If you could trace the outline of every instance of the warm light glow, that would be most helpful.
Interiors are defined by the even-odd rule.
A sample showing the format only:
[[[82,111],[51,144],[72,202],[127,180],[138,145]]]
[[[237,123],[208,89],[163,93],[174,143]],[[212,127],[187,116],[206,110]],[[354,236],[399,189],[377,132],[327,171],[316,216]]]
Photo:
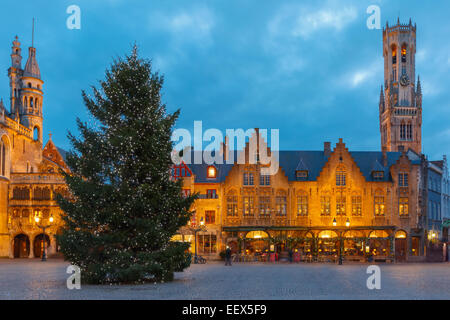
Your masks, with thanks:
[[[36,223],[38,223],[40,219],[38,219],[40,218],[36,215],[34,219]]]
[[[203,216],[200,221],[200,225],[203,226],[204,224]]]
[[[216,168],[213,166],[209,166],[207,170],[207,177],[210,178],[216,178]]]
[[[335,226],[337,225],[336,219],[334,218],[332,223],[334,227]]]
[[[49,219],[50,223],[53,223],[54,219],[52,214]]]
[[[346,227],[349,227],[350,226],[350,222],[348,218],[346,222]]]

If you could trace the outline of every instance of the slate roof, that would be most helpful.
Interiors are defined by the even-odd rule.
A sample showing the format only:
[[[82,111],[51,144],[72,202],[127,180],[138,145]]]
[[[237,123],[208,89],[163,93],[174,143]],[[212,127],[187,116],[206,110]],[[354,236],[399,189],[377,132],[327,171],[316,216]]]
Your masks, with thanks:
[[[308,170],[308,177],[302,181],[316,181],[322,169],[328,160],[323,151],[279,151],[279,158],[280,168],[287,177],[289,181],[297,181],[296,170]],[[349,151],[352,157],[367,181],[374,181],[372,174],[373,171],[384,171],[384,179],[376,181],[393,181],[390,175],[389,168],[397,162],[401,155],[401,152],[386,152],[387,162],[387,166],[384,166],[383,156],[382,152],[374,151]],[[187,164],[195,176],[195,183],[216,183],[225,181],[234,164],[213,164],[217,169],[217,175],[215,179],[206,178],[207,170],[209,164],[203,163],[201,164]],[[420,159],[414,154],[406,153],[412,164],[420,164]],[[194,152],[192,152],[191,159],[194,163]],[[236,154],[234,159],[237,159]]]

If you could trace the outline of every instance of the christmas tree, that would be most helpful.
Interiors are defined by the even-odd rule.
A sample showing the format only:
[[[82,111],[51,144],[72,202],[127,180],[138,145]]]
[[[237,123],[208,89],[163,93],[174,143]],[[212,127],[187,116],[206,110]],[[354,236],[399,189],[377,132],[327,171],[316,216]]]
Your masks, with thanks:
[[[69,132],[68,136],[74,149],[67,155],[67,163],[71,170],[70,174],[63,174],[71,194],[70,199],[58,196],[58,202],[64,213],[65,226],[58,239],[61,250],[67,260],[80,267],[82,281],[89,283],[111,283],[173,280],[174,271],[181,271],[190,265],[190,255],[187,251],[189,244],[169,241],[180,227],[186,225],[191,215],[190,209],[196,195],[184,197],[181,191],[181,180],[171,179],[172,130],[180,110],[172,114],[167,113],[166,107],[161,101],[161,91],[164,78],[152,70],[151,61],[139,58],[136,45],[129,56],[115,60],[106,73],[105,80],[99,81],[99,88],[92,87],[93,95],[82,93],[85,104],[92,118],[91,123],[82,122],[78,117],[77,122],[80,133],[78,137]]]

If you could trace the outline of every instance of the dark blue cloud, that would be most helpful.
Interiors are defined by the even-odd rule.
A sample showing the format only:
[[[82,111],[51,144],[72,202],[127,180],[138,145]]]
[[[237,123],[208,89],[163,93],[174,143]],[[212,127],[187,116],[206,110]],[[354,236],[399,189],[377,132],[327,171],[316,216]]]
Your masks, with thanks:
[[[16,33],[26,48],[31,42],[31,18],[37,17],[35,44],[45,86],[45,133],[52,131],[54,139],[61,147],[68,148],[67,130],[75,131],[75,116],[87,119],[80,92],[100,80],[113,58],[128,53],[134,41],[140,45],[142,55],[153,59],[154,68],[165,75],[164,99],[170,111],[181,108],[179,127],[192,128],[194,120],[202,120],[204,128],[280,128],[281,149],[320,149],[324,140],[336,142],[341,136],[352,150],[379,150],[378,102],[380,86],[383,82],[382,30],[369,30],[366,26],[366,8],[374,3],[381,7],[382,25],[396,22],[398,15],[404,23],[411,17],[418,25],[416,74],[420,74],[424,92],[423,129],[423,148],[425,153],[434,158],[450,153],[450,94],[448,88],[450,77],[450,46],[448,38],[450,27],[447,15],[450,5],[447,1],[276,1],[141,1],[112,0],[106,1],[47,1],[2,2],[0,13],[2,32],[0,36],[0,68],[8,69],[10,44]],[[72,4],[80,5],[82,12],[82,30],[66,29],[66,7]],[[6,103],[8,94],[8,80],[5,73],[0,80],[0,95]]]

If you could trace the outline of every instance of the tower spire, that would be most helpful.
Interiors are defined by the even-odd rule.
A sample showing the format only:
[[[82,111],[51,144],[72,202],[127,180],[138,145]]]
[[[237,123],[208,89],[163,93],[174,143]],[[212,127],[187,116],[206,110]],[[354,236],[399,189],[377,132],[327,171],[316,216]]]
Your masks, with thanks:
[[[30,47],[34,47],[34,28],[35,20],[33,16],[32,25],[32,46]]]

